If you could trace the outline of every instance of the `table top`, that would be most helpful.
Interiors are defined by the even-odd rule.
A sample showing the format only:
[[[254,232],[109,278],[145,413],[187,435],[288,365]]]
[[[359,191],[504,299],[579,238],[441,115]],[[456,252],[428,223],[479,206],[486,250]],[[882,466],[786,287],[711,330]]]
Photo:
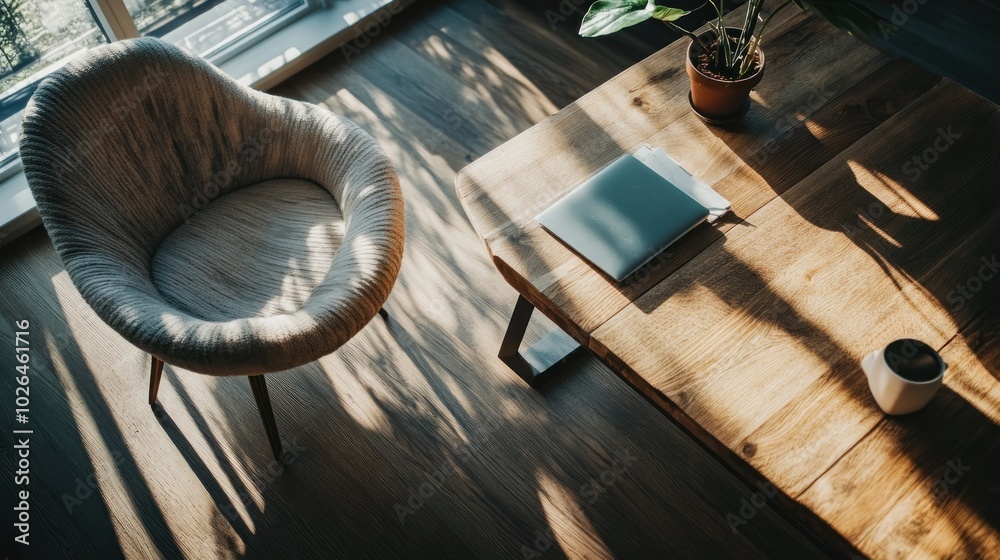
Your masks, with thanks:
[[[995,166],[1000,159],[1000,108],[962,87],[880,53],[814,17],[786,9],[773,22],[765,78],[752,95],[754,102],[741,127],[725,130],[704,125],[689,109],[683,62],[686,39],[672,44],[461,171],[456,186],[467,212],[499,271],[522,295],[749,479],[765,479],[779,489],[780,502],[801,514],[820,536],[845,541],[869,557],[983,555],[1000,549],[1000,289],[997,259],[1000,253],[1000,187]],[[533,217],[614,159],[647,143],[665,148],[680,164],[733,201],[733,214],[719,224],[700,226],[627,279],[617,284],[546,233]],[[938,349],[950,366],[942,389],[925,411],[889,418],[878,409],[858,364],[863,354],[903,337],[918,338]]]

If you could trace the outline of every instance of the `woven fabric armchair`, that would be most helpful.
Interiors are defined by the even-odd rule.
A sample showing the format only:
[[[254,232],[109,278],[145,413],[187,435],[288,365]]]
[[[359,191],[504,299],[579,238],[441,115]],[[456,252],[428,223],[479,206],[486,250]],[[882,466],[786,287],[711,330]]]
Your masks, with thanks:
[[[80,294],[103,320],[132,344],[152,355],[150,404],[154,404],[163,362],[204,374],[249,376],[276,457],[281,450],[262,375],[306,364],[336,350],[381,312],[401,266],[404,236],[403,200],[394,168],[370,136],[349,121],[317,106],[262,93],[243,86],[200,58],[156,39],[142,38],[95,48],[43,80],[24,113],[20,151],[29,185],[50,238]]]

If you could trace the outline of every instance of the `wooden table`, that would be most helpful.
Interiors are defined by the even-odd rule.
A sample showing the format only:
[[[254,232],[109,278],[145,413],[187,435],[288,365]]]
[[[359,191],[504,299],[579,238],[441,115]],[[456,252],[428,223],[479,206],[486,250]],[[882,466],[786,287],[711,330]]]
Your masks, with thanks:
[[[960,86],[878,52],[816,18],[787,9],[772,23],[767,72],[742,127],[726,130],[705,125],[689,110],[683,60],[686,40],[675,42],[464,169],[457,181],[459,196],[499,271],[521,296],[501,354],[529,383],[563,352],[524,362],[515,353],[532,307],[538,309],[754,484],[773,484],[777,500],[837,552],[882,557],[995,557],[1000,555],[1000,319],[1000,167],[1000,108]],[[733,202],[732,218],[694,231],[623,282],[613,282],[541,229],[533,216],[613,160],[645,143],[659,146]],[[938,349],[949,364],[945,386],[925,410],[905,417],[887,417],[877,407],[858,364],[864,354],[902,336],[920,338]],[[738,531],[753,520],[736,504],[726,517]]]

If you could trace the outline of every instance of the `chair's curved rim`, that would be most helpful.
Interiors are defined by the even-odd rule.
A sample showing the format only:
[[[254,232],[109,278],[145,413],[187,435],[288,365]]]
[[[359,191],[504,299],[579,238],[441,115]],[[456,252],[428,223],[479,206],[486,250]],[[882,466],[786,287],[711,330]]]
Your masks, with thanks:
[[[405,227],[402,194],[393,166],[374,140],[354,123],[317,106],[250,90],[198,57],[157,39],[143,37],[97,48],[42,81],[32,98],[22,126],[21,144],[29,184],[50,237],[80,293],[106,323],[134,345],[173,365],[210,375],[254,375],[290,369],[329,354],[353,336],[382,309],[401,266]],[[168,304],[150,280],[149,262],[137,263],[134,255],[115,253],[118,240],[94,240],[74,227],[73,210],[59,207],[63,179],[47,163],[58,147],[40,132],[52,118],[53,107],[35,102],[56,94],[72,98],[74,83],[89,77],[80,67],[98,64],[133,65],[150,51],[185,62],[195,70],[212,73],[222,87],[243,92],[246,102],[276,120],[276,129],[303,124],[321,129],[314,151],[331,159],[314,165],[336,168],[344,190],[339,201],[346,220],[344,242],[331,265],[327,278],[297,312],[263,317],[242,318],[221,322],[203,321]]]

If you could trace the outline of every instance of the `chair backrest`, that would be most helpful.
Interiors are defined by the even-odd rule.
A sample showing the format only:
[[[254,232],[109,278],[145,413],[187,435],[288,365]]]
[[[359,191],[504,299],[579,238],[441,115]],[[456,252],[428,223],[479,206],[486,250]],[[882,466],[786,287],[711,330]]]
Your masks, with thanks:
[[[60,255],[68,265],[74,253],[107,251],[111,255],[148,260],[162,239],[202,206],[222,194],[267,178],[268,165],[256,165],[256,159],[266,159],[274,134],[259,93],[242,86],[199,57],[153,38],[116,42],[92,50],[45,78],[29,102],[23,119],[20,152],[29,184],[44,223]]]

